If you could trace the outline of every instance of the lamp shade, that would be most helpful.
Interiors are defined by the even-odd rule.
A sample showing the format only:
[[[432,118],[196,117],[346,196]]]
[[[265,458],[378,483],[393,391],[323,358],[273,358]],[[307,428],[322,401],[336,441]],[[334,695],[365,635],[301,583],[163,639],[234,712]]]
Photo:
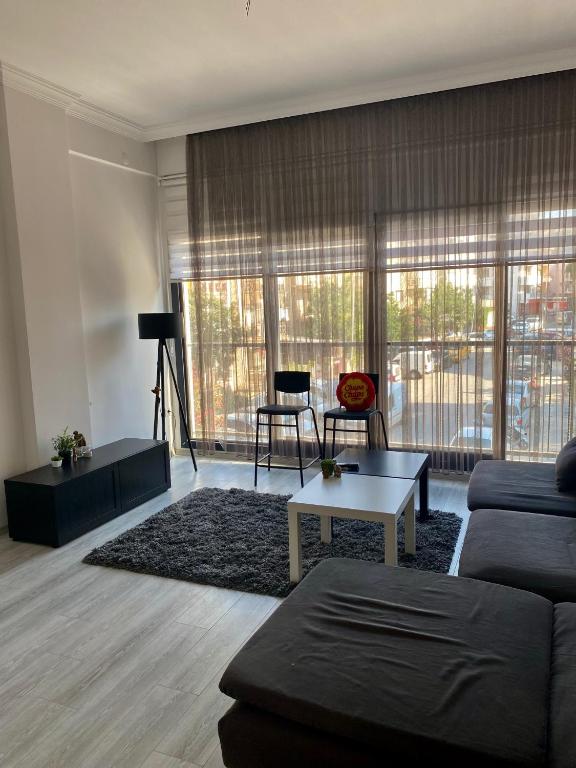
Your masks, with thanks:
[[[140,313],[138,316],[139,339],[157,339],[180,338],[182,335],[182,317],[180,313],[176,312],[169,312],[165,313]]]

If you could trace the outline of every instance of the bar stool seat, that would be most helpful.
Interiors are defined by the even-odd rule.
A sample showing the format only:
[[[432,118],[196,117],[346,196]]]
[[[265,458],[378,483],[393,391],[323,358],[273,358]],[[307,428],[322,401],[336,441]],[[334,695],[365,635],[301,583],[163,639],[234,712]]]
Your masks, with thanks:
[[[341,407],[337,407],[324,412],[324,418],[328,418],[340,420],[351,420],[364,421],[366,420],[376,413],[380,413],[375,408],[371,408],[361,411],[348,411]]]
[[[282,416],[290,416],[299,414],[307,410],[311,410],[311,407],[305,405],[301,406],[280,405],[276,404],[272,404],[257,408],[257,413],[262,414],[266,414]]]

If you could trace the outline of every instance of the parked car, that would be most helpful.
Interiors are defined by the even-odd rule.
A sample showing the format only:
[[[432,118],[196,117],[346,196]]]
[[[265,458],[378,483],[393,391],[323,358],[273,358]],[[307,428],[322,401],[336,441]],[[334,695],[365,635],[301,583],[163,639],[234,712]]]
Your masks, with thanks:
[[[450,443],[451,447],[471,450],[491,450],[493,447],[493,428],[487,426],[476,425],[472,426],[464,426],[454,435]],[[513,447],[526,447],[518,434],[512,433],[510,435]]]
[[[487,450],[492,449],[493,441],[493,437],[492,428],[475,425],[473,426],[465,426],[456,432],[450,443],[451,447],[472,449],[471,450],[480,448]]]
[[[523,354],[516,357],[513,362],[512,372],[514,379],[530,379],[550,375],[552,367],[550,360],[537,354]]]
[[[442,358],[442,364],[445,369],[465,360],[470,356],[472,349],[469,345],[463,342],[457,343],[451,342],[444,347]]]
[[[528,334],[537,334],[542,328],[542,320],[537,316],[525,316],[527,317],[514,319],[510,325],[511,332],[515,335],[525,336]]]
[[[401,352],[392,359],[392,363],[399,366],[403,377],[418,379],[427,373],[432,373],[434,369],[434,362],[431,349],[420,349],[410,348]]]
[[[485,330],[480,332],[474,332],[470,333],[467,337],[469,341],[493,341],[494,337],[494,332],[491,330]]]
[[[530,422],[530,409],[527,407],[522,408],[520,400],[509,398],[506,411],[506,418],[507,434],[511,438],[512,444],[522,447],[528,447],[528,430]],[[493,428],[494,403],[490,401],[483,403],[481,418],[481,426],[486,427]]]

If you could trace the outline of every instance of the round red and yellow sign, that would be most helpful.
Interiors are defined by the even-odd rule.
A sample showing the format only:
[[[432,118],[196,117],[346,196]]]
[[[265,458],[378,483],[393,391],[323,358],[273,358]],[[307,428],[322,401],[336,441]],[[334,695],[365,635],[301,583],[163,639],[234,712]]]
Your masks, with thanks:
[[[372,379],[366,374],[359,372],[352,372],[345,375],[340,381],[336,391],[336,395],[341,405],[350,411],[359,411],[366,410],[373,403],[375,396],[375,388]]]

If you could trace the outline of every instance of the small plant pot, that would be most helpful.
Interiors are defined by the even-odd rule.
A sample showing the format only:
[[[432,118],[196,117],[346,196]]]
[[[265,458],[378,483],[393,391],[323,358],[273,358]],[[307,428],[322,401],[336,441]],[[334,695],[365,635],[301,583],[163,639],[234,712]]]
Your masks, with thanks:
[[[72,460],[72,456],[71,452],[66,454],[61,454],[62,466],[64,467],[71,466]]]
[[[324,479],[328,479],[331,477],[332,473],[330,470],[324,470],[324,468],[322,471],[322,475]]]
[[[61,468],[62,466],[62,458],[61,458],[57,460],[51,460],[51,466],[54,468]]]

